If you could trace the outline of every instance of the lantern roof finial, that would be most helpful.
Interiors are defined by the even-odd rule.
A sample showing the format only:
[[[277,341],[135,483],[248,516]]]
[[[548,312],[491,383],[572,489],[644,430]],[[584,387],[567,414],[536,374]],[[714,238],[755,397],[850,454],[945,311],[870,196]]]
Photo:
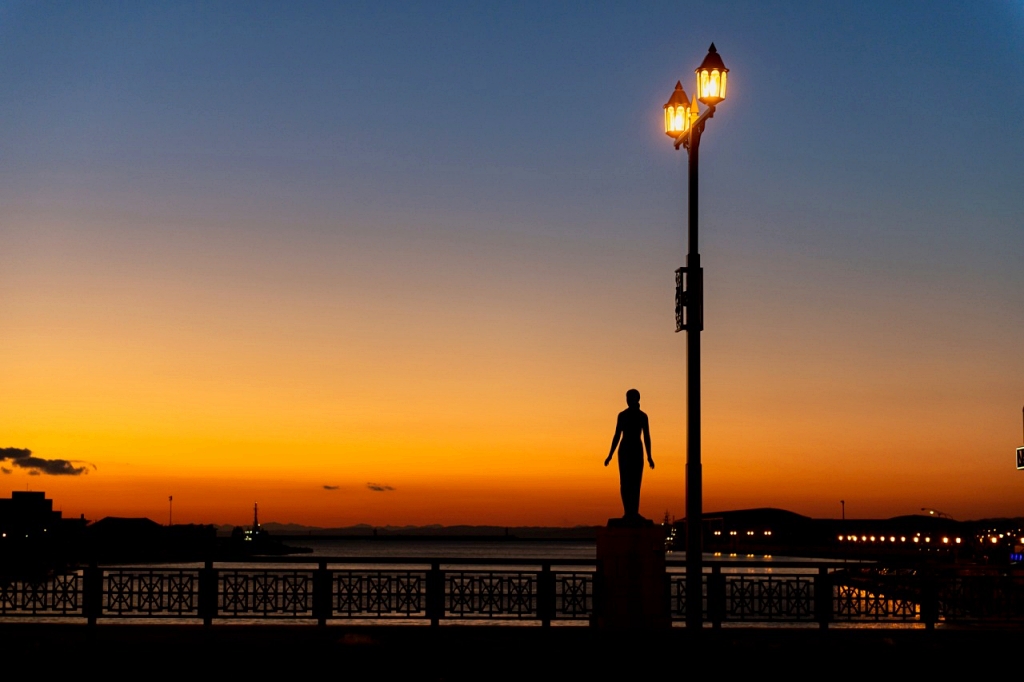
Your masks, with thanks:
[[[665,105],[665,107],[682,105],[685,106],[689,103],[689,98],[683,89],[681,81],[677,81],[674,91],[670,97],[669,101]]]
[[[717,51],[713,42],[710,46],[708,53],[697,70],[698,71],[706,69],[711,70],[716,69],[720,71],[728,71],[725,66],[723,61]]]

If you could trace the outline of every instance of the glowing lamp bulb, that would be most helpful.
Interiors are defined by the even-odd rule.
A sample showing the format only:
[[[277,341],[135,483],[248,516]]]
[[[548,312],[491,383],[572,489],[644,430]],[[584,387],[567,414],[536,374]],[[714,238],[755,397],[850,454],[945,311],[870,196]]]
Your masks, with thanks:
[[[726,68],[713,43],[712,43],[706,56],[700,66],[696,69],[697,97],[704,105],[715,106],[726,98],[727,80],[728,69]]]
[[[664,105],[665,125],[665,133],[671,137],[675,138],[689,130],[691,115],[690,117],[691,103],[682,87],[681,82],[678,82],[668,102]]]

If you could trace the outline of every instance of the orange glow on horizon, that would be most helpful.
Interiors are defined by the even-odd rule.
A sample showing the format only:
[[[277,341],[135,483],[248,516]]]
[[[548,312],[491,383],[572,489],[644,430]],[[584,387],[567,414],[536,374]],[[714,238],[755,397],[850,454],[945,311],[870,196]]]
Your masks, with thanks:
[[[643,288],[670,286],[670,278],[617,272],[621,254],[575,246],[523,273],[508,264],[518,244],[483,245],[472,263],[438,250],[431,261],[418,248],[386,257],[361,244],[358,258],[327,237],[297,250],[282,241],[267,254],[237,256],[233,242],[176,254],[173,233],[157,233],[152,249],[168,262],[111,242],[87,243],[76,232],[42,224],[60,247],[47,268],[18,271],[19,288],[4,300],[7,325],[0,341],[0,447],[30,448],[37,456],[86,462],[97,467],[82,477],[29,476],[22,470],[0,476],[0,495],[28,487],[44,490],[66,514],[166,517],[166,496],[174,495],[176,521],[245,524],[256,500],[269,520],[326,526],[430,524],[560,525],[597,524],[621,513],[616,466],[602,467],[626,388],[637,387],[651,422],[656,469],[645,473],[640,512],[653,519],[684,515],[685,376],[682,338],[671,333],[671,307]],[[705,332],[703,452],[705,511],[772,506],[814,516],[839,516],[839,499],[848,500],[848,517],[890,516],[934,505],[962,518],[1016,514],[1019,484],[1006,472],[1017,407],[1003,405],[1016,386],[977,355],[946,365],[947,349],[923,338],[908,355],[901,339],[871,336],[872,330],[850,324],[848,316],[797,298],[790,318],[780,321],[753,305],[715,305],[714,297],[738,281],[717,274],[709,280],[709,327]],[[633,311],[628,334],[595,310]],[[368,482],[392,487],[391,491],[369,491]],[[389,264],[377,271],[367,252]],[[419,283],[412,291],[393,272]],[[878,314],[898,320],[896,308]]]

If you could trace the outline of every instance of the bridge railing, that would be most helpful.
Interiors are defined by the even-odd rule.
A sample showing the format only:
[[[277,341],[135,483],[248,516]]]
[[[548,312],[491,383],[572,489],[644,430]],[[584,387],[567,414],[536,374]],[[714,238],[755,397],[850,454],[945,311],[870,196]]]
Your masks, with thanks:
[[[517,621],[542,624],[588,622],[594,614],[597,566],[595,561],[565,560],[281,557],[259,561],[211,562],[196,565],[94,566],[36,581],[0,578],[0,618],[56,619],[91,622],[131,619],[167,619],[203,622],[290,620],[326,623],[352,621],[374,622],[407,621],[437,624],[448,621]],[[791,623],[822,627],[842,623],[916,623],[928,626],[941,621],[1024,621],[1024,579],[1007,570],[968,571],[958,567],[898,568],[867,562],[749,561],[708,561],[699,594],[705,621],[713,625]],[[682,561],[668,560],[665,593],[673,620],[681,624],[690,605]]]

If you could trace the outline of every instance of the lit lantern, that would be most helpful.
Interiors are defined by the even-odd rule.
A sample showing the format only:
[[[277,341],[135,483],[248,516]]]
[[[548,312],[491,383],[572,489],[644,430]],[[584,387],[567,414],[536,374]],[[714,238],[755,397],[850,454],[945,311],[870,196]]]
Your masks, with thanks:
[[[706,105],[713,106],[724,100],[726,96],[727,76],[728,70],[725,65],[712,42],[708,53],[700,66],[696,70],[697,92],[696,97]]]
[[[665,133],[671,137],[675,138],[689,130],[690,118],[690,101],[682,87],[681,82],[677,82],[675,89],[668,102],[664,105],[665,117]]]

